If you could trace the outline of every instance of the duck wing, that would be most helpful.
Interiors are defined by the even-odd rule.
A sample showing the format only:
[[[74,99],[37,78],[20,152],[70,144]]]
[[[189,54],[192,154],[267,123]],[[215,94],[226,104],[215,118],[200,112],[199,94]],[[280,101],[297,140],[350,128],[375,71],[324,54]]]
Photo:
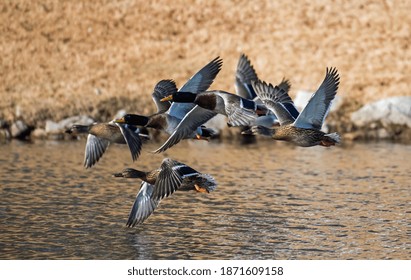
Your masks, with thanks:
[[[152,197],[154,199],[162,199],[165,197],[167,197],[173,193],[181,186],[184,179],[189,176],[193,176],[199,174],[199,172],[184,164],[174,160],[167,158],[163,160],[161,165],[159,174],[156,180],[155,187]]]
[[[220,91],[209,91],[217,96],[216,108],[213,110],[224,114],[228,117],[228,126],[247,126],[252,124],[258,116],[256,112],[257,105],[255,101],[246,99],[234,94],[228,92]]]
[[[287,106],[294,106],[291,97],[284,90],[277,86],[273,86],[272,84],[268,84],[262,81],[257,81],[252,84],[255,91],[257,95],[270,111],[272,111],[276,116],[281,125],[285,125],[293,123],[295,119],[288,109],[285,104],[289,104]]]
[[[237,95],[247,99],[253,99],[257,96],[255,92],[251,85],[251,81],[255,81],[259,79],[258,78],[256,73],[248,58],[245,54],[241,54],[240,58],[238,62],[237,67],[235,79],[235,86]]]
[[[190,78],[178,91],[184,92],[188,92],[197,93],[201,92],[206,91],[213,82],[215,78],[221,69],[222,65],[222,59],[219,57],[217,57],[211,61]],[[173,102],[168,112],[169,114],[178,118],[183,119],[188,112],[194,108],[195,104],[193,103],[183,103]]]
[[[288,93],[291,87],[291,84],[289,80],[284,78],[283,78],[281,82],[277,85],[280,89],[282,89],[287,93]]]
[[[117,123],[115,124],[119,127],[122,134],[130,150],[133,161],[137,160],[141,152],[142,144],[142,140],[139,134],[140,132],[139,128],[131,129],[130,125]]]
[[[210,110],[208,110],[198,106],[195,106],[192,110],[185,115],[173,132],[163,145],[153,152],[158,153],[163,152],[166,150],[176,144],[183,139],[191,138],[193,134],[197,129],[200,126],[212,118],[217,114]]]
[[[296,119],[293,125],[297,127],[321,130],[324,120],[328,113],[331,103],[335,96],[337,92],[339,85],[339,76],[338,72],[336,68],[326,68],[326,74],[325,79],[317,90],[312,96],[308,103]]]
[[[155,104],[156,104],[157,110],[158,113],[162,112],[166,112],[170,107],[172,103],[172,102],[169,101],[165,102],[161,102],[160,100],[165,97],[178,91],[175,82],[172,80],[160,80],[156,85],[152,94],[152,98]]]
[[[137,195],[129,214],[128,220],[126,224],[127,227],[134,227],[135,225],[143,223],[154,211],[158,207],[160,200],[153,199],[152,196],[155,186],[143,181],[141,184],[140,189]]]
[[[107,149],[110,143],[109,140],[97,137],[91,134],[88,134],[85,150],[84,166],[87,168],[91,168],[93,165],[97,163]]]

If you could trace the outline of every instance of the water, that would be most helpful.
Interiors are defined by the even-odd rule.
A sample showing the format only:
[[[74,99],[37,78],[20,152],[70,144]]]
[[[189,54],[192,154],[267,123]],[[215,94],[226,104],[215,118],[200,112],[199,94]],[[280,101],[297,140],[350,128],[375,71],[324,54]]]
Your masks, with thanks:
[[[146,152],[158,148],[158,144],[146,145],[139,160],[133,164],[126,146],[113,145],[95,167],[87,170],[82,167],[84,142],[40,142],[31,144],[15,141],[0,146],[0,259],[411,259],[410,199],[411,195],[411,146],[385,143],[354,144],[346,147],[331,147],[299,148],[280,143],[261,142],[256,145],[241,146],[237,144],[209,143],[184,141],[163,154],[155,155]],[[208,194],[189,192],[178,192],[163,201],[155,212],[144,224],[134,228],[125,227],[129,211],[139,187],[140,180],[115,178],[110,175],[128,166],[148,170],[157,167],[165,156],[184,162],[198,170],[213,175],[219,184],[215,192]]]

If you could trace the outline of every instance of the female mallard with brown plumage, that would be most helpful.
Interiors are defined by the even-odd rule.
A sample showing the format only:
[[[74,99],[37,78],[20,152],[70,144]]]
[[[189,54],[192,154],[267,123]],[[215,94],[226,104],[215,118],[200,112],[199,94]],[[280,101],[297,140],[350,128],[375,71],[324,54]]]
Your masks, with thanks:
[[[149,217],[155,210],[162,199],[172,194],[176,191],[186,191],[195,190],[198,192],[203,192],[208,193],[214,190],[217,186],[214,178],[207,174],[203,174],[184,164],[174,160],[167,158],[162,161],[160,168],[146,172],[130,168],[126,168],[120,173],[115,173],[114,177],[134,178],[138,178],[143,181],[130,212],[126,226],[133,227],[137,224],[141,223]]]
[[[129,124],[120,124],[112,121],[108,123],[96,123],[89,125],[74,125],[69,129],[65,132],[74,135],[83,134],[88,134],[85,152],[84,167],[89,168],[97,163],[107,149],[110,143],[125,144],[129,146],[133,161],[137,159],[140,154],[143,142],[140,137],[149,138],[148,135],[141,133],[139,128]],[[157,114],[168,110],[172,103],[160,102],[160,99],[167,95],[171,91],[176,90],[175,82],[171,80],[161,80],[155,86],[152,94],[152,98],[157,107]],[[143,127],[147,118],[144,116],[139,116],[139,122]]]
[[[251,133],[255,134],[259,134],[271,137],[276,140],[288,141],[303,147],[307,147],[319,145],[328,147],[340,142],[340,136],[336,133],[325,133],[321,131],[322,126],[325,118],[328,113],[331,103],[337,92],[339,84],[339,75],[336,68],[327,68],[325,79],[317,90],[313,95],[306,106],[295,119],[287,108],[290,103],[285,106],[284,100],[291,100],[286,92],[282,89],[276,86],[259,81],[252,84],[257,95],[267,107],[276,115],[280,122],[280,127],[271,129],[259,126],[255,126],[251,128]]]
[[[262,102],[256,94],[254,89],[252,85],[253,82],[257,82],[259,80],[256,72],[249,58],[245,54],[241,54],[238,62],[236,71],[235,76],[235,84],[236,94],[246,99],[252,100],[258,104],[263,104]],[[271,128],[278,125],[278,120],[274,114],[270,110],[266,110],[265,114],[259,114],[255,121],[252,125],[259,126],[263,126],[269,128]],[[284,91],[288,93],[291,87],[289,80],[283,78],[278,87],[283,89]],[[288,108],[295,118],[298,114],[293,108]],[[244,130],[251,128],[247,126]]]
[[[85,151],[84,165],[87,169],[97,163],[107,149],[110,143],[127,144],[130,150],[133,161],[137,160],[138,156],[140,155],[142,144],[142,137],[147,138],[149,135],[141,134],[139,129],[135,127],[127,125],[122,125],[111,122],[107,123],[94,123],[90,125],[74,125],[69,129],[65,132],[74,135],[84,134],[88,134]]]

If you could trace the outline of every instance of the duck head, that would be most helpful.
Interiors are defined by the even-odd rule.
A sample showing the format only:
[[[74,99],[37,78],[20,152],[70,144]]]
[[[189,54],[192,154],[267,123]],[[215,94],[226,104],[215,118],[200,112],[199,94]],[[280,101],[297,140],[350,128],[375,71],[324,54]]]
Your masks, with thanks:
[[[194,103],[194,102],[196,98],[196,94],[189,92],[176,92],[172,94],[165,97],[160,100],[161,102],[170,101],[184,103]]]
[[[148,123],[149,119],[148,117],[140,115],[132,114],[127,114],[120,118],[113,121],[116,123],[126,124],[140,126],[144,126]]]
[[[73,126],[65,131],[65,133],[76,135],[79,134],[89,133],[91,126],[87,125],[73,125]]]
[[[138,178],[143,179],[146,177],[146,173],[142,171],[131,168],[125,168],[122,172],[118,173],[114,173],[113,176],[116,177],[133,178]]]

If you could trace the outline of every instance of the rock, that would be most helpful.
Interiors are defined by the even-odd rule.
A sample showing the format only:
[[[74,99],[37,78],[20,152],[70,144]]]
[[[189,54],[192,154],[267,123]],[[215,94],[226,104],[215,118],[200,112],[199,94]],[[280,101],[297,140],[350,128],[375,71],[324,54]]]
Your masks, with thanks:
[[[376,128],[381,126],[388,128],[394,125],[406,126],[411,129],[411,97],[407,96],[401,96],[399,97],[393,97],[381,100],[373,103],[367,104],[351,115],[351,120],[355,125],[359,127],[363,127],[368,126]]]
[[[61,131],[59,124],[55,122],[50,120],[46,120],[45,128],[45,132],[48,134],[53,133],[57,133]]]
[[[113,119],[117,119],[122,117],[126,114],[127,114],[126,110],[122,109],[118,111],[115,115]]]
[[[79,116],[75,116],[64,119],[59,122],[58,123],[53,121],[49,120],[46,121],[45,129],[45,133],[48,134],[56,134],[63,133],[66,129],[70,128],[73,124],[79,124],[88,125],[94,123],[93,119],[87,116],[83,115]]]
[[[384,128],[381,128],[377,130],[377,136],[379,139],[383,139],[390,138],[391,136],[389,132]]]
[[[9,123],[6,121],[2,119],[0,119],[0,128],[4,129],[5,128],[9,128]]]
[[[31,137],[36,138],[42,139],[46,138],[47,134],[45,130],[45,129],[40,128],[36,128],[31,134]]]
[[[32,130],[32,128],[30,127],[25,123],[21,120],[18,120],[12,124],[10,129],[11,135],[14,138],[24,139],[28,136],[29,136]]]
[[[0,142],[5,142],[11,138],[10,131],[8,129],[4,128],[0,128]]]
[[[75,116],[67,118],[62,120],[58,123],[62,130],[65,130],[69,128],[74,124],[90,125],[91,124],[95,122],[92,118],[86,115],[82,115],[78,116]]]

